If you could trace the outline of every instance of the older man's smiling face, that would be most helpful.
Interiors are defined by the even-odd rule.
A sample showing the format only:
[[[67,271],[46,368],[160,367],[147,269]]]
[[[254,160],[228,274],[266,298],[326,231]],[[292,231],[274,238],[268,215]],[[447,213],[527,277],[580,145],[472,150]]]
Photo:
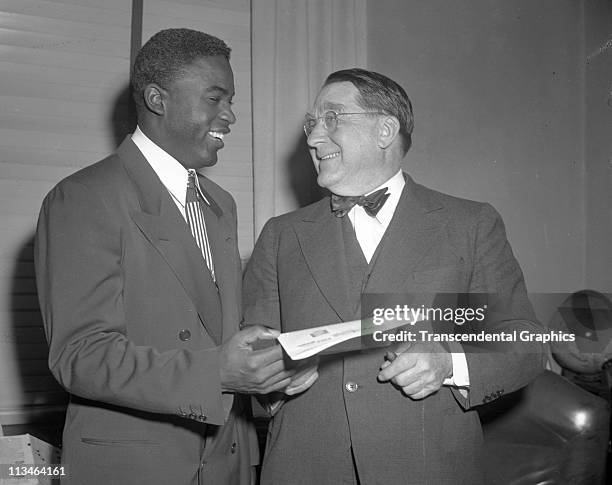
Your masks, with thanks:
[[[378,118],[375,114],[370,116],[358,115],[338,116],[337,128],[331,133],[326,130],[321,119],[316,125],[308,137],[307,141],[315,168],[318,174],[317,183],[338,195],[363,195],[377,186],[384,166],[381,151],[378,146]],[[339,113],[362,113],[366,111],[356,102],[359,92],[351,82],[339,82],[323,86],[315,101],[310,116],[317,118],[322,116],[328,111]]]

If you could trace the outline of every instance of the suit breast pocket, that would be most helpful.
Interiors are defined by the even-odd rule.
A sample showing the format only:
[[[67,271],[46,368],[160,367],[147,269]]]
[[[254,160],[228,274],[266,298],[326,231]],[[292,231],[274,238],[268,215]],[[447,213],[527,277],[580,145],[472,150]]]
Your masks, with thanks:
[[[457,292],[462,291],[466,287],[465,269],[462,264],[449,266],[435,267],[428,269],[421,269],[412,273],[412,281],[417,284],[424,286],[429,289],[437,291],[453,291]]]

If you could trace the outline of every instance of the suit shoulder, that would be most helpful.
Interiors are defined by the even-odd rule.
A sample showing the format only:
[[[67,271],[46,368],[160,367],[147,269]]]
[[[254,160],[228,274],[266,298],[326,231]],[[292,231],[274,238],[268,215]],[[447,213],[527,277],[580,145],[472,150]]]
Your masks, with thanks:
[[[121,164],[119,158],[115,153],[105,158],[81,169],[69,175],[56,184],[47,195],[47,199],[54,194],[70,192],[77,186],[81,186],[95,193],[102,193],[109,187],[116,189],[125,183],[125,172]]]
[[[266,225],[270,225],[280,229],[290,226],[299,221],[315,219],[324,211],[329,211],[330,204],[329,197],[324,197],[318,201],[298,209],[271,218]]]
[[[476,219],[482,217],[483,214],[499,217],[499,215],[492,205],[488,203],[455,196],[432,189],[419,184],[415,184],[415,193],[417,198],[425,201],[428,205],[441,207],[450,212],[456,220],[461,221],[468,219]]]
[[[113,155],[84,168],[64,178],[49,191],[42,202],[39,214],[39,227],[44,227],[45,221],[53,221],[60,226],[74,223],[84,227],[92,220],[90,227],[96,226],[99,231],[103,226],[105,232],[109,233],[120,226],[123,220],[123,215],[129,203],[129,198],[124,187],[129,183],[117,156]]]

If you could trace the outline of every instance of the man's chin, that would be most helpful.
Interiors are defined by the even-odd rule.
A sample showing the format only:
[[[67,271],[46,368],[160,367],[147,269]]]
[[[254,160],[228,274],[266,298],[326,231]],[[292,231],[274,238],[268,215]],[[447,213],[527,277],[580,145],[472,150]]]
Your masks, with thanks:
[[[202,165],[202,167],[211,167],[217,164],[217,158],[213,159],[215,160],[209,160],[205,161]]]
[[[317,179],[317,183],[320,187],[328,190],[335,193],[333,188],[338,188],[339,185],[337,180],[332,179],[323,172],[319,172]]]
[[[218,161],[217,151],[212,151],[212,153],[210,152],[205,153],[201,158],[201,166],[204,167],[211,167],[215,165]]]

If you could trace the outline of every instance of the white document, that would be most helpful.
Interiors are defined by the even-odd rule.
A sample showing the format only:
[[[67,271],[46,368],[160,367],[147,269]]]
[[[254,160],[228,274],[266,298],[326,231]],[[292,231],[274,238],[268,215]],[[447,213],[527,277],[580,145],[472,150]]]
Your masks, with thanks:
[[[385,331],[409,324],[413,324],[413,322],[401,319],[395,320],[391,320],[387,319],[383,325],[375,325],[370,317],[369,319],[351,321],[305,329],[281,334],[277,339],[292,360],[297,360],[306,358],[315,355],[328,348],[345,341],[355,338],[373,334],[376,331]]]

